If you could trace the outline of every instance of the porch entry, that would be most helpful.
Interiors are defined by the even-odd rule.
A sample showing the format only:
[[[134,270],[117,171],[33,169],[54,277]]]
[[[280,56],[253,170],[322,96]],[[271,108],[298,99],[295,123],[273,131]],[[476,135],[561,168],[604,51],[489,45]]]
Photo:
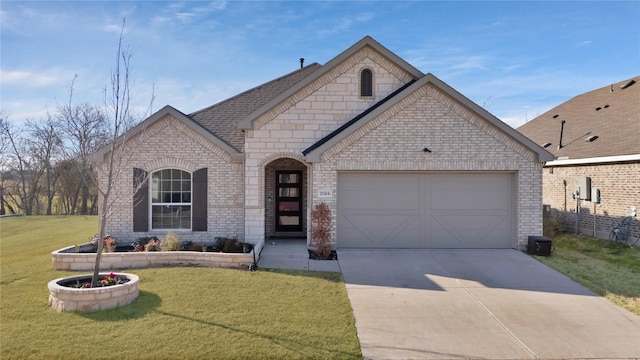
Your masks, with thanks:
[[[300,232],[303,230],[302,223],[303,206],[302,201],[302,186],[303,182],[302,175],[302,171],[294,170],[276,170],[275,207],[275,228],[277,232]]]

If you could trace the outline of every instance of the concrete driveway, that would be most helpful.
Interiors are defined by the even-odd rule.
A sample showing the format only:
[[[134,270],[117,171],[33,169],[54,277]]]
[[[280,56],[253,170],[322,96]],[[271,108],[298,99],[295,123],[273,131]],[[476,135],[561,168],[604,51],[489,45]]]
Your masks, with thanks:
[[[598,296],[559,273],[516,250],[339,250],[338,259],[356,321],[358,334],[365,359],[461,359],[474,358],[497,359],[640,359],[640,318]]]

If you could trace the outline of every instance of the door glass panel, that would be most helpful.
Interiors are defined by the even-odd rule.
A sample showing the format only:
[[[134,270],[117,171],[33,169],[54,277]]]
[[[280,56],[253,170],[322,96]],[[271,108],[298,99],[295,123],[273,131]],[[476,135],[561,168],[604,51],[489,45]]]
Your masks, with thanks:
[[[279,191],[279,197],[297,197],[299,196],[298,189],[299,188],[280,188]]]
[[[296,184],[299,182],[298,174],[279,174],[279,183],[284,184],[289,184],[287,183]]]
[[[279,220],[280,225],[287,226],[295,226],[299,225],[300,218],[297,216],[281,216],[280,215]]]
[[[280,202],[279,205],[279,211],[283,212],[292,211],[299,211],[299,202]]]

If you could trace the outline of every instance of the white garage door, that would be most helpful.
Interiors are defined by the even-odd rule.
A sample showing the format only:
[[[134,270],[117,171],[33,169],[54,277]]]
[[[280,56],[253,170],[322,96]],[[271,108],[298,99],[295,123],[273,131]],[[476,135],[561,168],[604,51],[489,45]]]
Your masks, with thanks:
[[[502,173],[413,173],[345,172],[338,175],[338,215],[337,225],[338,247],[343,248],[511,248],[514,237],[514,183],[512,174]]]

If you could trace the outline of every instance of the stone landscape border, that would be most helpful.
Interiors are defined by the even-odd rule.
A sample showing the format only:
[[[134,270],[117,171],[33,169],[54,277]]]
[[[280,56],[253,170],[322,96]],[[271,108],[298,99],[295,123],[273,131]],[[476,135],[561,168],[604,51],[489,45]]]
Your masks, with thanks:
[[[101,255],[100,270],[109,270],[156,267],[183,266],[216,267],[246,269],[254,262],[254,252],[257,263],[265,241],[254,242],[254,249],[248,253],[199,252],[195,251],[169,251],[135,252],[108,252]],[[95,253],[75,253],[76,246],[70,246],[52,252],[52,265],[54,270],[79,271],[93,270],[95,261]]]
[[[77,311],[88,312],[107,309],[128,304],[135,300],[139,294],[139,287],[138,289],[139,278],[137,275],[128,273],[117,273],[116,276],[121,277],[126,277],[129,281],[122,284],[101,287],[89,288],[73,288],[60,285],[59,282],[82,281],[88,278],[91,279],[92,274],[61,278],[53,280],[48,283],[49,293],[49,303],[52,309],[58,312],[69,311]],[[101,273],[100,278],[110,275]]]

